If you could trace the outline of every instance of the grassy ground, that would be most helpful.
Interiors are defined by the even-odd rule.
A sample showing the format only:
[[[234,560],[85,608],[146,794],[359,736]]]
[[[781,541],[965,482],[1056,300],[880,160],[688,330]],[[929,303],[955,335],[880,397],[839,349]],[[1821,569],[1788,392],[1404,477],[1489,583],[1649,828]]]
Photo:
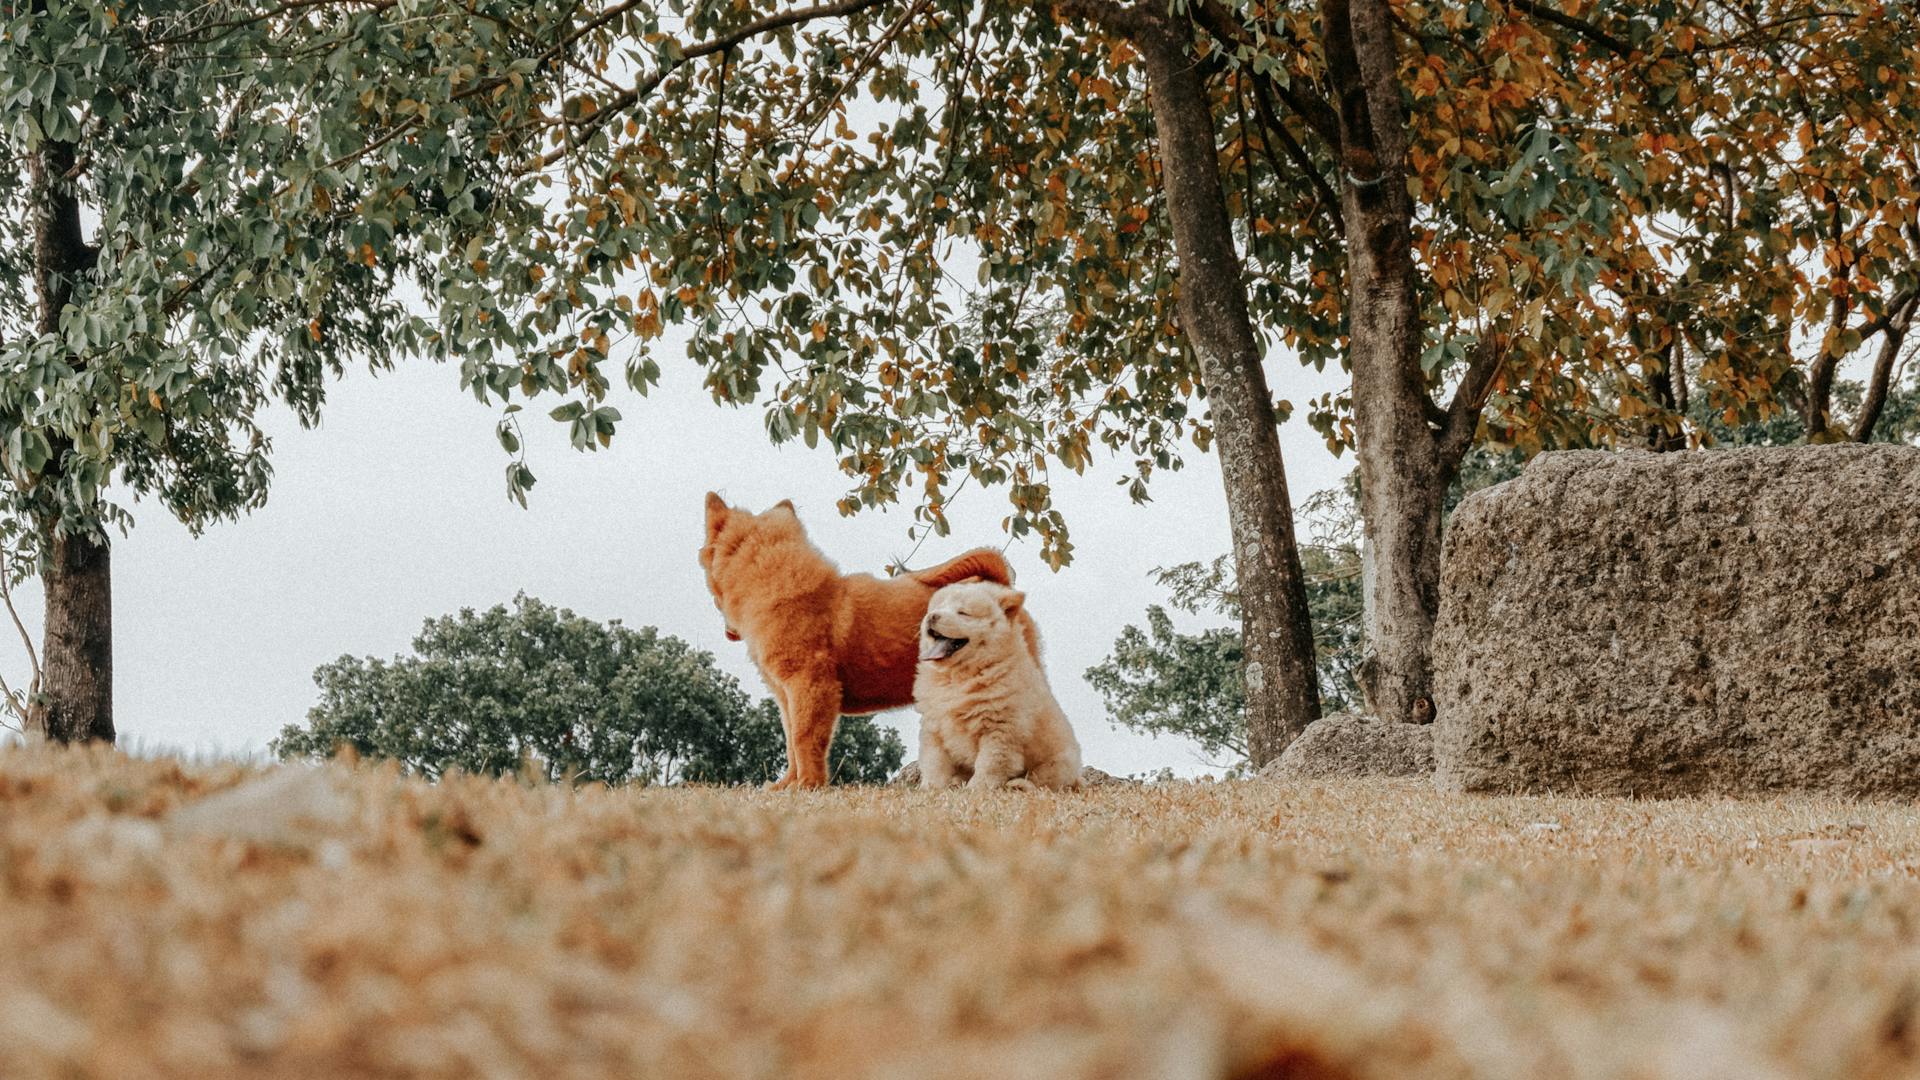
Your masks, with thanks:
[[[1806,800],[1664,802],[1448,797],[1409,783],[1170,784],[1063,795],[858,789],[800,795],[711,790],[572,791],[465,779],[427,787],[374,769],[252,773],[237,767],[18,750],[0,753],[0,1076],[897,1077],[1505,1077],[1842,1078],[1920,1075],[1920,821],[1911,806]]]

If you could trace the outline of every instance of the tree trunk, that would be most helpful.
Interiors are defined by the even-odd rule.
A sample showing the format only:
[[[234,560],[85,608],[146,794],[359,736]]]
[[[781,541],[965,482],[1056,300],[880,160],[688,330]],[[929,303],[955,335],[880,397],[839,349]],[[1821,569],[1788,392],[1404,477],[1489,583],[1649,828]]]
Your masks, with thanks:
[[[112,714],[112,624],[110,550],[106,544],[87,536],[54,537],[43,574],[46,598],[46,615],[42,661],[44,682],[41,698],[32,711],[36,722],[30,725],[49,739],[61,742],[97,740],[112,742],[115,736]]]
[[[55,741],[113,740],[110,559],[105,537],[59,531],[60,510],[44,497],[35,523],[42,539],[45,604],[42,696],[30,709],[29,728]],[[29,158],[34,229],[34,269],[40,309],[37,329],[42,335],[55,334],[78,281],[93,269],[97,255],[84,239],[79,201],[74,189],[75,148],[71,143],[48,142]],[[37,483],[50,488],[57,482],[66,447],[54,439],[53,459]]]
[[[1320,713],[1309,615],[1271,394],[1264,377],[1261,345],[1249,317],[1242,267],[1235,249],[1217,158],[1214,116],[1184,25],[1169,26],[1162,16],[1142,14],[1130,30],[1147,70],[1164,184],[1179,262],[1179,311],[1183,329],[1201,367],[1225,484],[1243,617],[1249,756],[1256,769],[1272,759]]]
[[[1321,0],[1322,30],[1341,131],[1343,217],[1347,231],[1349,345],[1366,556],[1364,587],[1366,654],[1359,673],[1370,711],[1388,721],[1426,720],[1433,716],[1431,642],[1438,606],[1441,540],[1440,519],[1445,492],[1465,444],[1448,453],[1429,419],[1434,410],[1419,359],[1422,339],[1412,253],[1412,202],[1406,187],[1406,123],[1398,81],[1398,55],[1385,3],[1377,0]]]
[[[1432,638],[1438,612],[1441,542],[1441,513],[1448,481],[1438,476],[1436,461],[1424,473],[1393,468],[1390,460],[1369,470],[1367,456],[1362,454],[1363,568],[1362,586],[1364,653],[1357,674],[1369,713],[1388,721],[1425,722],[1432,719]],[[1382,426],[1407,456],[1420,453],[1419,443],[1390,424],[1375,427],[1374,442],[1380,443]],[[1357,426],[1359,392],[1355,391]],[[1369,438],[1364,427],[1358,437]]]

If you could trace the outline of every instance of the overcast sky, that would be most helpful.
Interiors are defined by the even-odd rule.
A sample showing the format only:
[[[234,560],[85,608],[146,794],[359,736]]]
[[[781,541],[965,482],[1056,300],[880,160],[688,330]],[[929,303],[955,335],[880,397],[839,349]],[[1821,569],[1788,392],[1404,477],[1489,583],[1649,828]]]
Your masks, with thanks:
[[[613,399],[626,417],[609,450],[575,453],[543,403],[525,414],[530,462],[539,479],[525,511],[505,498],[505,458],[492,433],[499,413],[460,390],[455,368],[419,362],[377,377],[358,371],[333,387],[319,429],[303,431],[280,414],[273,426],[276,479],[266,508],[196,539],[153,502],[136,505],[137,527],[114,547],[116,723],[127,746],[225,754],[255,752],[314,704],[313,669],[346,653],[388,656],[405,651],[423,619],[509,601],[519,590],[590,617],[656,626],[709,651],[756,696],[765,692],[741,644],[727,642],[696,561],[707,489],[756,511],[791,497],[816,543],[845,570],[877,571],[909,550],[910,507],[841,519],[833,504],[848,488],[829,451],[768,444],[760,410],[717,407],[699,386],[699,373],[671,342],[661,342],[664,383],[649,399],[623,393]],[[1083,742],[1087,763],[1121,774],[1168,766],[1186,774],[1205,770],[1192,744],[1114,730],[1081,672],[1104,657],[1119,630],[1164,596],[1148,577],[1154,567],[1223,554],[1229,541],[1216,459],[1191,453],[1185,470],[1156,476],[1149,505],[1135,506],[1116,485],[1124,464],[1102,457],[1084,477],[1063,476],[1055,490],[1076,544],[1075,564],[1056,574],[1039,562],[1036,543],[1014,543],[1007,551],[1045,636],[1050,677]],[[1006,544],[1004,492],[969,487],[952,506],[953,536],[929,540],[913,562],[924,567],[971,546]],[[1350,464],[1331,457],[1300,411],[1281,431],[1296,500],[1336,482]],[[1277,360],[1269,367],[1277,395],[1297,401],[1335,386],[1335,379]],[[40,596],[31,588],[18,597],[37,640]],[[918,718],[908,712],[890,715],[914,753]],[[17,643],[1,654],[10,680],[26,668]]]

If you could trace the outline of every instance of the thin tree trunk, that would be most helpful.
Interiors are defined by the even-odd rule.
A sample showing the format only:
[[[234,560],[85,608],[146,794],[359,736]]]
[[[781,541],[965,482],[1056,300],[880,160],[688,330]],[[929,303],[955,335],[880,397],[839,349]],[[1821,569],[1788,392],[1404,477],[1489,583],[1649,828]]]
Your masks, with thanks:
[[[1851,279],[1852,263],[1843,263],[1834,274],[1843,285],[1832,298],[1827,334],[1822,342],[1820,352],[1811,366],[1807,378],[1807,391],[1802,414],[1808,444],[1832,441],[1838,434],[1832,429],[1831,392],[1842,356],[1838,350],[1839,335],[1845,330],[1851,309],[1845,284]],[[1844,236],[1837,196],[1829,195],[1830,223],[1829,239],[1837,250]]]
[[[1163,16],[1141,15],[1130,29],[1148,72],[1164,184],[1179,261],[1179,310],[1184,331],[1199,361],[1222,465],[1243,614],[1249,757],[1256,768],[1273,758],[1318,715],[1320,707],[1307,602],[1271,396],[1262,367],[1262,348],[1249,317],[1242,267],[1234,245],[1218,163],[1210,101],[1182,25],[1168,26]]]
[[[1431,719],[1432,636],[1438,608],[1442,506],[1447,486],[1467,443],[1447,449],[1429,419],[1434,409],[1419,360],[1422,336],[1412,257],[1412,203],[1406,187],[1406,123],[1398,79],[1398,57],[1385,3],[1375,0],[1321,0],[1322,30],[1341,128],[1343,218],[1347,226],[1349,343],[1365,541],[1364,591],[1366,654],[1359,673],[1369,707],[1381,719],[1400,721]]]
[[[44,550],[45,619],[42,658],[44,681],[40,699],[29,710],[29,728],[55,741],[113,740],[110,553],[104,536],[60,531],[58,510],[50,506],[36,515]],[[79,203],[72,178],[76,157],[73,144],[49,141],[30,156],[35,274],[40,306],[38,328],[41,334],[56,334],[77,282],[94,267],[96,252],[85,242]],[[37,482],[46,486],[56,482],[66,447],[55,440],[53,460]]]
[[[1871,441],[1874,430],[1884,409],[1902,348],[1920,302],[1920,294],[1896,299],[1896,310],[1889,313],[1886,325],[1882,330],[1884,337],[1871,374],[1869,386],[1852,434],[1853,441],[1865,443]]]
[[[1663,414],[1649,419],[1646,434],[1646,447],[1656,452],[1671,452],[1686,449],[1688,442],[1684,427],[1684,372],[1679,371],[1677,365],[1684,362],[1678,347],[1678,330],[1670,327],[1671,338],[1660,351],[1657,360],[1649,360],[1649,385]],[[1666,423],[1666,416],[1676,417],[1677,427],[1670,430]]]

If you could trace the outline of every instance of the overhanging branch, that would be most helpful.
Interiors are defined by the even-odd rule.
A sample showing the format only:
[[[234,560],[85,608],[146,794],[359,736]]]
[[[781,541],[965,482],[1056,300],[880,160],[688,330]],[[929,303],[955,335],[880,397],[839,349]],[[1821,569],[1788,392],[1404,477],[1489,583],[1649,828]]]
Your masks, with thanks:
[[[1465,374],[1445,412],[1445,423],[1436,434],[1443,460],[1457,462],[1471,446],[1481,412],[1490,396],[1505,355],[1490,331],[1483,335],[1470,356]]]
[[[1573,33],[1581,38],[1606,49],[1620,58],[1629,58],[1635,51],[1632,45],[1591,23],[1534,0],[1508,0],[1508,6],[1542,21]]]
[[[890,0],[840,0],[833,2],[766,15],[724,34],[684,48],[676,58],[664,61],[649,75],[599,106],[593,114],[580,123],[584,133],[590,133],[609,119],[643,100],[670,75],[688,62],[728,50],[759,35],[825,18],[843,17],[882,5]],[[550,166],[565,155],[566,147],[561,147],[540,158],[535,165],[536,169]],[[636,6],[641,0],[630,0],[596,18],[590,25],[603,22],[616,12]]]
[[[1270,76],[1255,74],[1254,81],[1256,87],[1264,86],[1281,99],[1297,115],[1332,149],[1341,146],[1339,122],[1333,107],[1323,99],[1301,88],[1274,80]],[[1201,0],[1191,8],[1200,25],[1212,36],[1224,45],[1258,47],[1256,43],[1236,16],[1217,0]]]
[[[1256,77],[1251,80],[1257,110],[1265,131],[1278,138],[1289,157],[1315,188],[1320,203],[1328,210],[1337,232],[1344,236],[1344,221],[1340,208],[1339,196],[1315,166],[1309,154],[1275,114],[1265,87],[1266,80]],[[1271,147],[1263,137],[1262,143],[1271,156]]]

